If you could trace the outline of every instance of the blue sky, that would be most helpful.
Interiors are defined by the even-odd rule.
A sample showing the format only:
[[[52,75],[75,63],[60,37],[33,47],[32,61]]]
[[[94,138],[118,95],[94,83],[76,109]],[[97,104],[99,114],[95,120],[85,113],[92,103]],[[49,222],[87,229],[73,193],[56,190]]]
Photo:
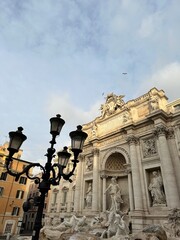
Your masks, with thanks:
[[[66,122],[61,134],[57,141],[57,150],[61,149],[65,145],[69,143],[69,132],[76,129],[76,125],[86,123],[100,115],[100,104],[104,102],[104,98],[107,93],[113,92],[118,95],[125,95],[125,101],[135,98],[147,92],[154,86],[165,91],[170,101],[179,98],[180,80],[180,33],[179,28],[180,16],[179,12],[180,6],[180,0],[82,0],[0,0],[0,81],[1,85],[0,92],[1,121],[0,128],[0,145],[8,139],[8,132],[14,130],[23,125],[24,131],[28,138],[22,147],[24,151],[22,158],[34,162],[41,162],[48,147],[50,139],[49,128],[49,118],[59,113]],[[125,71],[128,75],[122,75]]]

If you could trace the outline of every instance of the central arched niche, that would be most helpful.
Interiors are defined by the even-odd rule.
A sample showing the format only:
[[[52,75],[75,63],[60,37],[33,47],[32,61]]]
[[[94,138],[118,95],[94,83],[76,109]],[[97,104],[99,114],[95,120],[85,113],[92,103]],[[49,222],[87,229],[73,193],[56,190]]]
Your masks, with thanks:
[[[108,158],[106,161],[105,166],[105,170],[112,171],[110,170],[115,171],[124,171],[125,169],[124,163],[125,165],[126,163],[125,157],[120,153],[116,152],[114,153],[112,153]]]
[[[114,152],[108,157],[105,163],[105,170],[108,175],[106,183],[106,187],[108,187],[111,182],[111,180],[112,176],[116,176],[117,183],[119,184],[121,190],[121,194],[123,201],[123,202],[120,207],[121,211],[125,211],[129,209],[129,201],[128,182],[128,177],[126,171],[126,166],[125,168],[126,160],[122,153],[116,152]],[[109,209],[111,204],[111,200],[107,191],[106,198],[106,207],[108,211]]]

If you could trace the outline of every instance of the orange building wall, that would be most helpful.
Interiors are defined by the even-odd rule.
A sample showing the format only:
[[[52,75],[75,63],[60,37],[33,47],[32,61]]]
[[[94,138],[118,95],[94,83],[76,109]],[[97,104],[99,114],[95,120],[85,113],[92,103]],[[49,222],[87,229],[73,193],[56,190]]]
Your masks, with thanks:
[[[19,230],[18,225],[18,221],[22,220],[23,214],[22,204],[26,201],[27,197],[27,193],[29,185],[29,179],[27,179],[26,185],[24,184],[19,183],[19,181],[16,182],[14,177],[9,175],[7,175],[7,177],[5,181],[4,180],[0,180],[0,187],[4,188],[2,197],[1,195],[0,198],[0,235],[4,235],[5,228],[6,228],[7,223],[12,224],[11,232],[10,230],[11,235],[17,234]],[[5,160],[8,153],[7,149],[8,143],[6,143],[2,146],[0,146],[0,177],[2,173],[7,171],[4,167]],[[11,167],[14,171],[21,172],[23,169],[23,167],[29,165],[29,162],[21,160],[13,160],[13,163]],[[16,198],[17,190],[21,190],[25,192],[22,199],[20,199]],[[20,209],[18,216],[13,216],[12,213],[14,207],[19,207]],[[14,155],[15,158],[20,158],[22,153],[22,151],[21,151]],[[25,173],[23,176],[26,177]]]

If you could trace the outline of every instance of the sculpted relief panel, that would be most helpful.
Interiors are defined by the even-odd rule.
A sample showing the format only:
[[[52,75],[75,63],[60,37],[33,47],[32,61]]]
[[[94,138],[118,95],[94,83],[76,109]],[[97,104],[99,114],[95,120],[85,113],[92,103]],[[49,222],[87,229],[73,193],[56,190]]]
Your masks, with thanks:
[[[88,172],[93,170],[93,158],[92,157],[88,157],[87,159],[86,157],[86,163],[85,161],[86,166],[85,171]]]
[[[142,142],[143,157],[146,158],[151,157],[157,154],[157,150],[155,138],[150,138],[148,139],[144,139]]]

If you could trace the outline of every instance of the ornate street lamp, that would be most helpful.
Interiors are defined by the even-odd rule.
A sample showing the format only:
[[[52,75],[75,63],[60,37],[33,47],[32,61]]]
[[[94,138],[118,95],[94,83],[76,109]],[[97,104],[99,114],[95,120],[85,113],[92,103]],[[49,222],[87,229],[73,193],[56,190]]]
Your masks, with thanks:
[[[59,134],[65,122],[58,113],[56,116],[50,119],[50,133],[52,136],[52,140],[50,141],[51,147],[47,149],[47,155],[46,153],[47,161],[44,167],[38,163],[32,163],[25,167],[22,172],[16,172],[11,169],[11,164],[13,160],[13,155],[18,152],[22,144],[27,138],[22,132],[24,128],[19,127],[17,131],[9,133],[10,140],[8,149],[9,153],[6,159],[6,165],[7,173],[15,177],[15,181],[18,181],[19,177],[24,173],[30,179],[34,179],[36,184],[39,184],[38,188],[40,192],[39,202],[36,217],[32,239],[33,240],[39,240],[39,234],[40,230],[42,227],[42,222],[43,210],[45,201],[45,197],[50,189],[50,185],[58,185],[61,178],[63,178],[71,182],[73,181],[70,178],[73,174],[76,168],[78,162],[78,156],[82,151],[83,145],[87,137],[86,133],[82,131],[82,127],[77,125],[77,130],[70,133],[71,141],[71,150],[74,155],[73,163],[73,167],[72,171],[66,174],[63,171],[67,164],[71,155],[71,154],[67,152],[67,147],[64,147],[63,151],[57,153],[58,157],[58,163],[52,163],[52,159],[55,157],[55,153],[54,144],[56,144],[56,138]],[[36,166],[42,168],[42,177],[40,178],[36,176],[32,176],[30,169]]]

